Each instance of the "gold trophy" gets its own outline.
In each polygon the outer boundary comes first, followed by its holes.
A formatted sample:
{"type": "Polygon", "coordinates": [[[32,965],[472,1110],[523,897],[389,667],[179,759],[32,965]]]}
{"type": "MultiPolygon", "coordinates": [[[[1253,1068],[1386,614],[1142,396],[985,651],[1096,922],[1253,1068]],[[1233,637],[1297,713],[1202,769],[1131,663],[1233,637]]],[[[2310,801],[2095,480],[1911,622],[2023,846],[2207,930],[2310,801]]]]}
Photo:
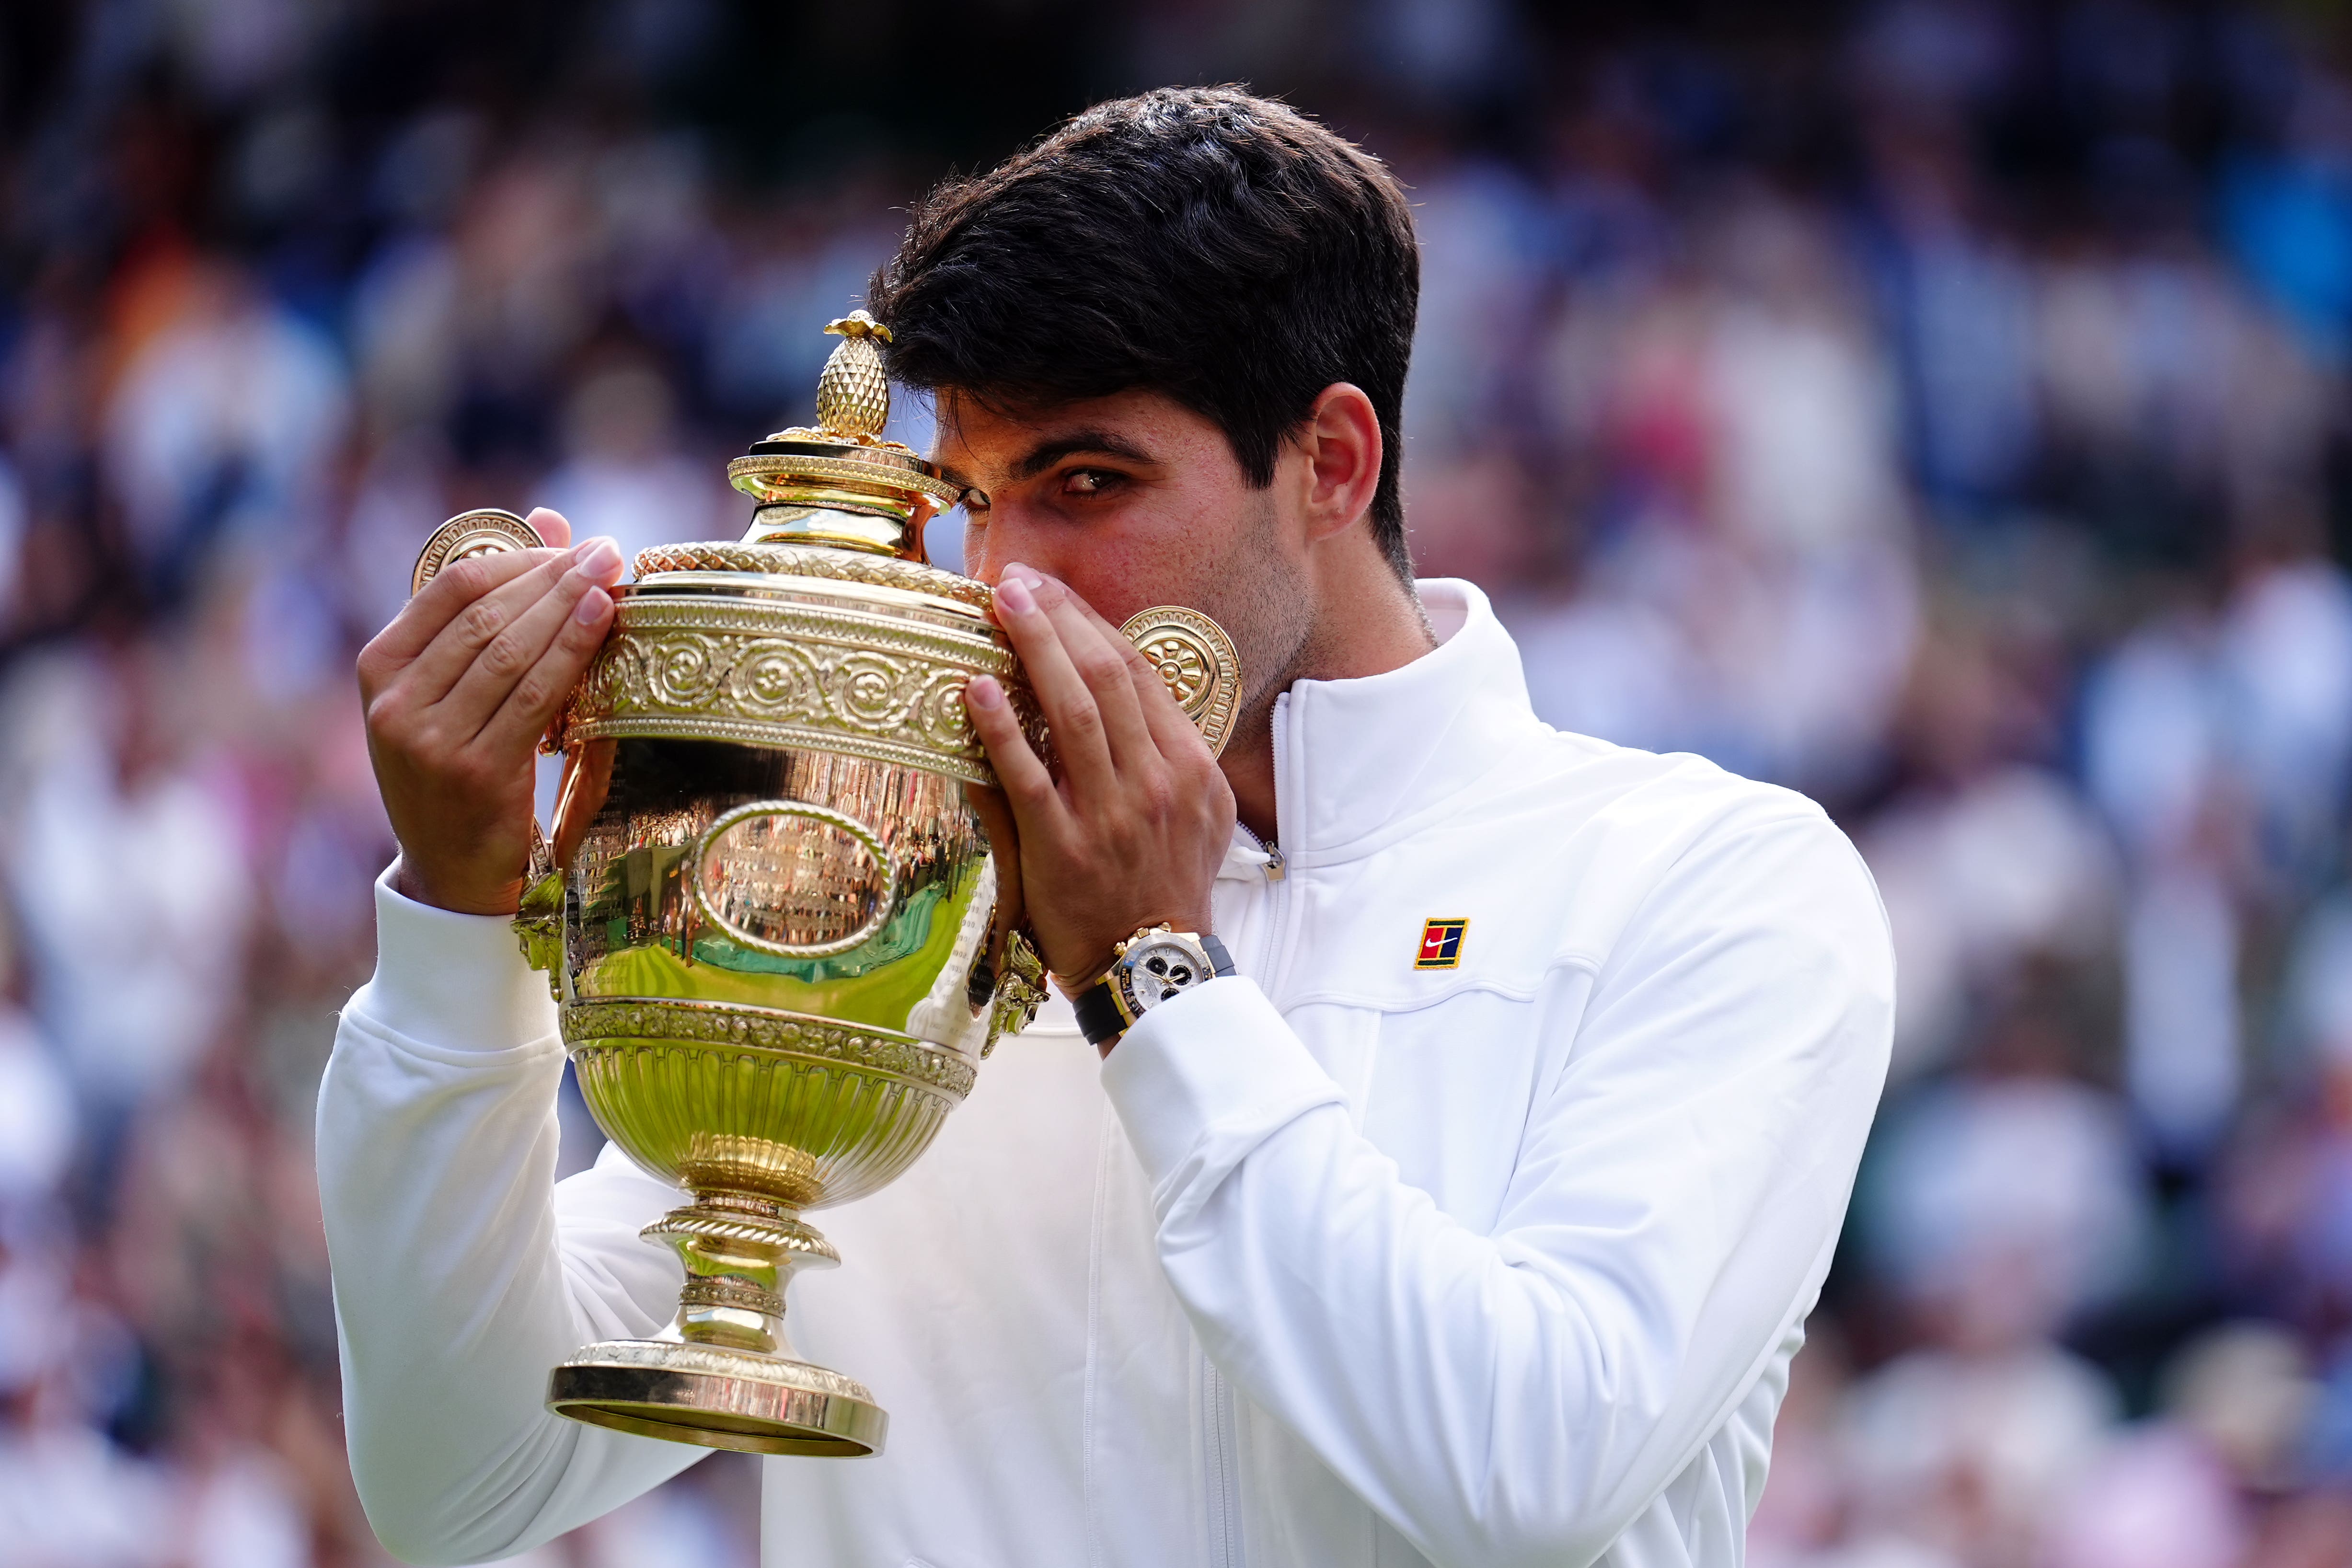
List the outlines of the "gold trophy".
{"type": "MultiPolygon", "coordinates": [[[[1044,996],[1044,973],[1019,911],[1000,899],[988,844],[963,787],[995,782],[963,707],[965,683],[981,673],[1001,679],[1034,739],[1046,740],[1008,643],[991,619],[988,586],[925,563],[922,525],[962,494],[909,447],[882,439],[889,393],[873,339],[887,331],[860,311],[825,329],[843,337],[819,381],[818,426],[771,435],[729,466],[730,481],[757,504],[740,542],[675,544],[641,552],[607,640],[544,743],[565,759],[551,837],[539,846],[517,928],[533,966],[549,970],[577,1081],[598,1123],[640,1166],[686,1187],[692,1200],[646,1230],[676,1247],[687,1274],[676,1319],[654,1339],[587,1344],[551,1372],[548,1407],[583,1422],[657,1437],[761,1453],[861,1456],[882,1447],[887,1417],[866,1386],[795,1356],[784,1332],[784,1289],[793,1272],[838,1261],[804,1214],[874,1192],[908,1168],[966,1094],[1000,1033],[1025,1026],[1044,996]]],[[[1171,605],[1141,613],[1125,626],[1217,750],[1232,727],[1238,674],[1230,640],[1205,615],[1171,605]]],[[[415,586],[454,560],[540,543],[520,517],[478,510],[446,522],[419,556],[415,586]]]]}

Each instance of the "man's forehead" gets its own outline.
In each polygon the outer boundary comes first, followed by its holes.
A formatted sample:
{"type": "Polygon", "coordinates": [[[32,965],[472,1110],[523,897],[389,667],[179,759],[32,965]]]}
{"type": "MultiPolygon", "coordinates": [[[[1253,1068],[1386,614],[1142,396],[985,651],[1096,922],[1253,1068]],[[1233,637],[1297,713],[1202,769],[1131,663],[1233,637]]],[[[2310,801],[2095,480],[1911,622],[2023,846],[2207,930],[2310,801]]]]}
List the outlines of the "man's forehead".
{"type": "Polygon", "coordinates": [[[1033,473],[1063,457],[1079,453],[1115,455],[1137,461],[1160,461],[1171,445],[1181,440],[1187,412],[1162,395],[1137,391],[1058,403],[1015,403],[943,389],[937,396],[933,459],[953,469],[985,468],[1005,474],[1033,473]]]}
{"type": "Polygon", "coordinates": [[[1059,437],[1087,428],[1140,431],[1181,413],[1179,405],[1162,395],[1138,389],[1101,396],[1064,400],[1023,399],[942,387],[934,396],[939,439],[996,447],[1059,437]]]}

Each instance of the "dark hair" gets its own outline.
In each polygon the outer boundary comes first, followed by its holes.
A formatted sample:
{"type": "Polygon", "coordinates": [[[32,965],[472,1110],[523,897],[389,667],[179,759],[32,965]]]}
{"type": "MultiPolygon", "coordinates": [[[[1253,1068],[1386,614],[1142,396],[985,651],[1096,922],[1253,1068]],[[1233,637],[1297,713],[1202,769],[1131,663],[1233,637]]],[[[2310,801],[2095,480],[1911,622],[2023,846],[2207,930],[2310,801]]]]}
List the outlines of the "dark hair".
{"type": "Polygon", "coordinates": [[[1400,575],[1411,581],[1400,491],[1401,410],[1417,308],[1419,258],[1409,208],[1398,183],[1378,160],[1298,111],[1234,87],[1162,89],[1093,107],[985,174],[945,181],[917,206],[898,254],[874,277],[869,304],[895,336],[884,352],[890,374],[908,384],[1013,403],[1072,401],[1139,389],[1160,393],[1218,425],[1254,487],[1270,485],[1282,441],[1307,419],[1318,395],[1335,381],[1359,384],[1374,407],[1386,449],[1370,515],[1375,538],[1400,575]]]}

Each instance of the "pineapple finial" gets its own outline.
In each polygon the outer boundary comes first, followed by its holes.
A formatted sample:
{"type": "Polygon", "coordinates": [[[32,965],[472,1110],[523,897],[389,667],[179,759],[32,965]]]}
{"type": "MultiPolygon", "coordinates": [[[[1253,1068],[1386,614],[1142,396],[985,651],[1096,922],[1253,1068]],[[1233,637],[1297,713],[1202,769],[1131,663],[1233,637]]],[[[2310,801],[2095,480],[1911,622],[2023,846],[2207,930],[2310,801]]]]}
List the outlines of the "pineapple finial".
{"type": "Polygon", "coordinates": [[[866,442],[877,438],[887,423],[890,392],[875,341],[890,342],[890,331],[861,308],[828,324],[824,331],[844,340],[829,357],[820,375],[816,402],[818,423],[826,433],[866,442]]]}

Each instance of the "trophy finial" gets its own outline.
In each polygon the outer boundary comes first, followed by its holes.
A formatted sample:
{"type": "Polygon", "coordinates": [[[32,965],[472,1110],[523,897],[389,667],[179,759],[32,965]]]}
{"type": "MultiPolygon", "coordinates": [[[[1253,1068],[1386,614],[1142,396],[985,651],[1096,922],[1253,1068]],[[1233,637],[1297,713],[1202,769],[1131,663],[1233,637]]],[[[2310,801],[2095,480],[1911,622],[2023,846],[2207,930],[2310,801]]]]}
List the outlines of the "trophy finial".
{"type": "Polygon", "coordinates": [[[911,447],[882,437],[890,409],[889,387],[877,344],[891,341],[891,331],[862,309],[826,325],[825,331],[843,340],[825,363],[817,385],[815,427],[794,426],[772,433],[728,465],[730,483],[761,503],[742,543],[790,542],[895,555],[921,563],[923,524],[941,510],[960,504],[964,491],[911,447]]]}
{"type": "Polygon", "coordinates": [[[829,357],[820,375],[816,403],[819,426],[826,433],[866,442],[879,437],[888,420],[889,389],[875,341],[890,342],[890,331],[861,309],[829,323],[824,331],[844,340],[829,357]]]}

